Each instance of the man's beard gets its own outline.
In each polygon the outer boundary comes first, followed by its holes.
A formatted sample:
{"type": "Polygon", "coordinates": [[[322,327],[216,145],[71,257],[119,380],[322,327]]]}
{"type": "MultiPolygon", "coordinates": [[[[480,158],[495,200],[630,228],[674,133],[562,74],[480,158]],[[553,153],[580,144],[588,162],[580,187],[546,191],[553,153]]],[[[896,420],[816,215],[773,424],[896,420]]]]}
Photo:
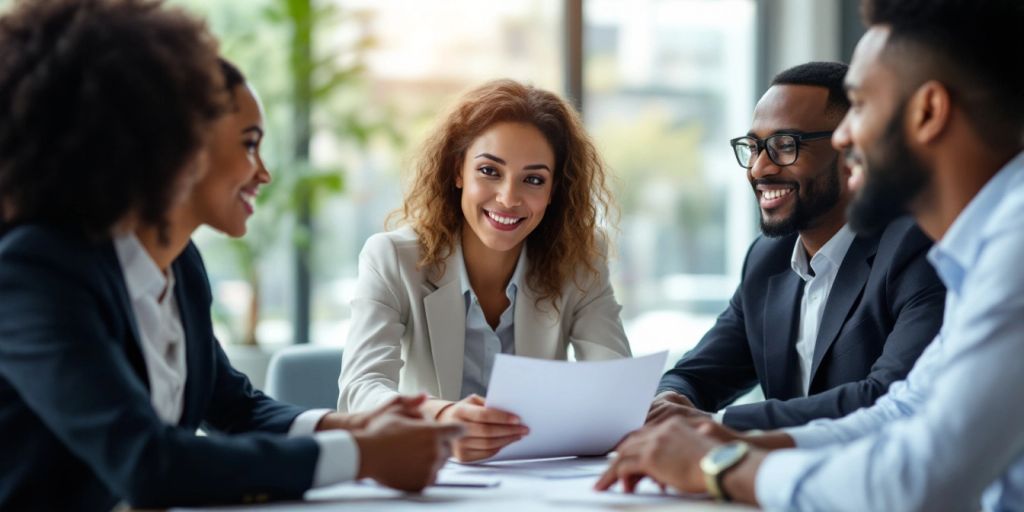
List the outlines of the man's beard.
{"type": "MultiPolygon", "coordinates": [[[[838,203],[841,192],[839,177],[839,157],[835,158],[828,170],[820,178],[813,181],[805,181],[798,189],[793,192],[796,196],[792,213],[786,218],[773,222],[768,222],[762,212],[761,219],[761,231],[766,237],[774,238],[787,236],[807,228],[821,216],[831,210],[838,203]],[[806,183],[807,195],[806,200],[800,197],[800,189],[806,183]]],[[[771,180],[765,180],[761,183],[771,183],[771,180]]]]}
{"type": "Polygon", "coordinates": [[[890,222],[908,212],[909,203],[918,196],[929,181],[930,174],[909,149],[901,126],[906,100],[900,107],[896,109],[883,134],[876,142],[876,150],[871,157],[865,152],[861,155],[864,175],[861,190],[855,195],[848,208],[847,217],[851,228],[860,235],[871,235],[883,230],[890,222]]]}

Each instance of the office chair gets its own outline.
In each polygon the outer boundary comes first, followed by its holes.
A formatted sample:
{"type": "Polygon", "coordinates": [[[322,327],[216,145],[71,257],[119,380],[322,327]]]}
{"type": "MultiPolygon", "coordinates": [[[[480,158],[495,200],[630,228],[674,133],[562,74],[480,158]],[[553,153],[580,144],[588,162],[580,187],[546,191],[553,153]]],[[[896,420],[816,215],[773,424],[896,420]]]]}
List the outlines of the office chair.
{"type": "Polygon", "coordinates": [[[266,394],[280,401],[309,408],[323,408],[336,409],[339,392],[338,385],[343,350],[339,347],[328,347],[304,345],[285,347],[274,354],[269,364],[265,390],[266,394]]]}

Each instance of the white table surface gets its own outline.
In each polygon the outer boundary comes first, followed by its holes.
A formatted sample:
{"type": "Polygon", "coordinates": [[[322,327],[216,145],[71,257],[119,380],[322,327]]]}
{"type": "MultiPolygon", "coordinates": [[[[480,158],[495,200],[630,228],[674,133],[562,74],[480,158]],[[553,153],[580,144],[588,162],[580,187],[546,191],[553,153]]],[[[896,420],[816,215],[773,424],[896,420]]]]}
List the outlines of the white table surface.
{"type": "Polygon", "coordinates": [[[438,482],[461,483],[497,483],[497,486],[483,488],[432,486],[420,494],[408,494],[386,488],[369,481],[345,483],[308,491],[303,502],[272,503],[257,505],[174,510],[259,511],[299,510],[304,511],[475,511],[494,512],[517,511],[547,511],[570,512],[619,510],[686,511],[707,511],[712,512],[752,510],[744,506],[716,503],[702,496],[683,496],[676,494],[662,494],[657,486],[649,481],[642,482],[638,494],[629,496],[618,491],[599,493],[592,490],[592,486],[608,463],[604,458],[568,458],[553,460],[497,463],[482,465],[465,465],[449,462],[439,473],[438,482]]]}

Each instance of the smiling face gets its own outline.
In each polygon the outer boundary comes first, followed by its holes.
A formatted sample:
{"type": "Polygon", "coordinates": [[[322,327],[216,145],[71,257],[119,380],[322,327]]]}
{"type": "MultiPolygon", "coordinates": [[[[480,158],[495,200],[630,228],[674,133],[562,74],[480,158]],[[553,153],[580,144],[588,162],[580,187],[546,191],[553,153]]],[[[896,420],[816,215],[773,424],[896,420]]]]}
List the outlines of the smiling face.
{"type": "Polygon", "coordinates": [[[888,33],[888,28],[872,27],[857,45],[846,82],[851,108],[833,136],[833,145],[845,153],[847,162],[853,171],[849,186],[858,192],[850,204],[849,218],[852,227],[861,234],[879,231],[893,219],[905,213],[913,200],[928,184],[931,175],[913,154],[908,146],[903,124],[908,95],[899,88],[900,78],[886,62],[883,55],[888,33]]]}
{"type": "Polygon", "coordinates": [[[270,174],[264,166],[259,153],[259,149],[263,134],[263,121],[262,110],[258,100],[251,89],[243,84],[232,90],[235,109],[221,117],[214,125],[207,149],[208,161],[206,174],[194,187],[191,202],[191,206],[199,222],[234,237],[245,235],[247,218],[254,212],[254,201],[259,187],[270,181],[270,174]]]}
{"type": "Polygon", "coordinates": [[[530,124],[502,122],[493,125],[481,133],[466,150],[460,172],[456,178],[456,186],[462,190],[461,207],[465,220],[463,231],[464,243],[470,236],[489,249],[500,252],[518,251],[526,238],[539,224],[551,199],[555,158],[553,149],[540,131],[530,124]]]}
{"type": "MultiPolygon", "coordinates": [[[[848,195],[844,174],[846,168],[839,165],[838,153],[831,147],[827,138],[800,142],[798,157],[795,163],[787,166],[779,166],[772,162],[766,150],[762,150],[748,172],[748,178],[754,190],[761,211],[761,229],[766,236],[783,236],[818,225],[824,217],[842,215],[848,195]]],[[[758,103],[754,113],[752,126],[748,135],[762,140],[770,136],[783,133],[798,134],[833,130],[837,120],[826,113],[828,89],[810,85],[775,85],[768,90],[758,103]]]]}

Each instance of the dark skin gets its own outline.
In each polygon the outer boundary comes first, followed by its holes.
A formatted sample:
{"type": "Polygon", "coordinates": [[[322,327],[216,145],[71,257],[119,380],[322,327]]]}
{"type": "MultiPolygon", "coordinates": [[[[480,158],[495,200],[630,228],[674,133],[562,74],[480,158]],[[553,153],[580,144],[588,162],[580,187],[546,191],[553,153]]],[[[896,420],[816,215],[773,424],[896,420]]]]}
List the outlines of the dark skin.
{"type": "MultiPolygon", "coordinates": [[[[912,74],[927,72],[892,60],[897,58],[885,52],[890,27],[878,25],[871,27],[858,44],[845,82],[852,108],[834,134],[833,143],[838,150],[850,150],[852,171],[851,185],[855,190],[871,178],[871,169],[866,166],[885,131],[892,118],[901,119],[908,149],[929,173],[929,185],[906,205],[924,232],[934,239],[940,239],[974,196],[1021,148],[1019,144],[1012,147],[993,148],[971,123],[946,86],[936,80],[923,80],[912,74]],[[895,111],[903,98],[907,100],[904,112],[895,111]],[[909,91],[901,89],[908,83],[921,84],[909,91]]],[[[770,450],[793,446],[793,440],[779,433],[752,436],[739,434],[719,425],[693,424],[697,420],[675,417],[661,423],[648,426],[630,436],[619,448],[627,453],[615,459],[595,487],[606,490],[620,480],[630,490],[641,478],[650,477],[663,484],[690,491],[705,491],[698,463],[712,448],[728,440],[746,439],[754,445],[748,455],[724,475],[723,488],[735,501],[757,505],[755,482],[761,465],[770,450]],[[644,449],[657,440],[659,456],[655,457],[644,449]]]]}
{"type": "MultiPolygon", "coordinates": [[[[244,235],[246,215],[237,190],[246,185],[254,194],[260,184],[269,182],[269,174],[263,166],[258,153],[259,140],[262,136],[262,109],[253,91],[243,84],[231,92],[237,108],[218,119],[205,148],[196,159],[195,172],[185,172],[179,184],[182,190],[178,205],[169,212],[165,238],[160,238],[158,228],[127,220],[119,227],[132,230],[156,265],[166,273],[172,263],[187,246],[194,231],[201,225],[207,225],[234,236],[244,235]]],[[[387,486],[406,491],[418,491],[429,485],[451,453],[451,442],[463,432],[462,426],[423,421],[420,409],[426,399],[425,395],[415,396],[397,396],[375,409],[360,413],[330,412],[321,417],[315,429],[319,431],[332,430],[349,430],[359,449],[358,478],[372,478],[387,486]]]]}
{"type": "MultiPolygon", "coordinates": [[[[779,166],[772,162],[767,151],[761,151],[748,173],[764,222],[779,223],[794,215],[798,196],[805,204],[812,195],[821,195],[822,181],[827,174],[833,172],[833,164],[839,155],[826,138],[804,142],[799,149],[799,156],[795,163],[787,166],[779,166]],[[793,191],[777,200],[765,199],[765,192],[787,190],[793,191]],[[758,183],[760,179],[770,183],[758,183]]],[[[823,87],[800,85],[774,85],[766,92],[756,106],[749,135],[762,140],[777,133],[829,131],[835,129],[840,119],[834,114],[827,111],[828,90],[823,87]]],[[[840,166],[840,197],[831,208],[811,220],[807,227],[799,231],[800,239],[809,258],[814,256],[820,248],[838,232],[846,222],[845,213],[851,194],[846,184],[849,173],[845,166],[840,166]]],[[[672,391],[666,391],[655,397],[647,417],[647,423],[658,422],[673,416],[693,418],[710,418],[709,414],[696,408],[688,397],[672,391]]]]}
{"type": "MultiPolygon", "coordinates": [[[[828,90],[822,87],[803,85],[775,85],[767,91],[756,106],[749,135],[762,139],[778,133],[826,131],[834,130],[841,118],[826,111],[828,90]]],[[[796,193],[806,202],[811,195],[819,193],[820,181],[825,173],[829,173],[838,154],[826,138],[806,142],[801,145],[797,161],[791,165],[780,167],[771,161],[766,151],[762,151],[747,175],[752,184],[759,179],[782,182],[784,185],[757,185],[755,191],[763,219],[769,222],[792,216],[796,201],[792,193],[785,197],[776,205],[764,200],[764,190],[785,187],[790,184],[797,185],[796,193]]],[[[841,189],[839,199],[831,208],[810,221],[809,226],[798,232],[808,256],[813,256],[846,223],[845,210],[851,195],[845,184],[848,171],[842,167],[840,179],[841,189]]]]}

